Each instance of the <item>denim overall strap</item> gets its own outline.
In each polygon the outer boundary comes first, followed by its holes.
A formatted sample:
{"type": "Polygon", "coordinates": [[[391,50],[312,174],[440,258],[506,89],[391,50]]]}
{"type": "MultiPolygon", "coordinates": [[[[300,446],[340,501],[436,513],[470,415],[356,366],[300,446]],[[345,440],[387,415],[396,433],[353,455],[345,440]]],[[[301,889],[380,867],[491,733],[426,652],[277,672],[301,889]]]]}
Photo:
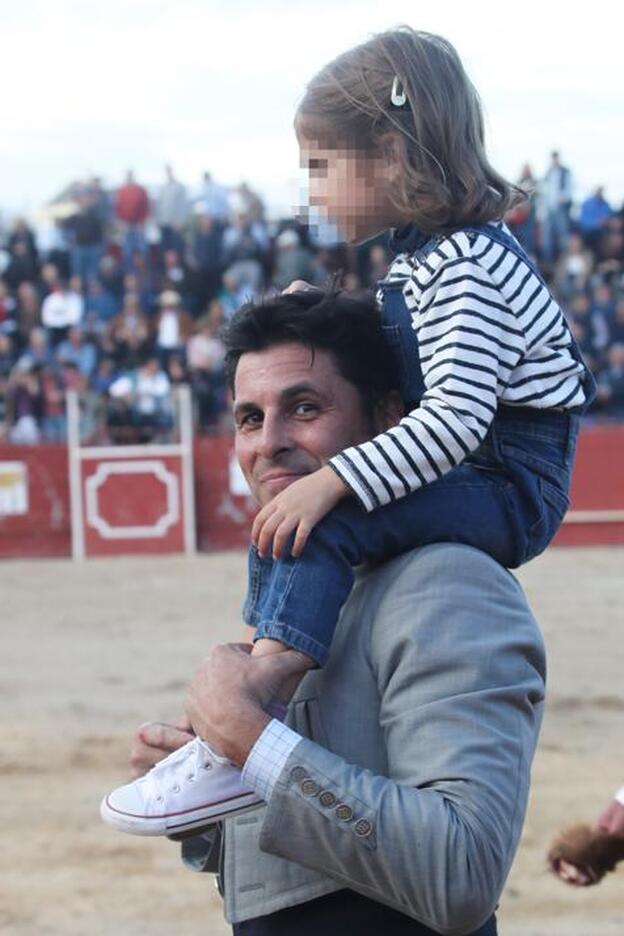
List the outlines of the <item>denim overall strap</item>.
{"type": "MultiPolygon", "coordinates": [[[[413,327],[412,315],[407,306],[403,293],[408,278],[400,278],[380,280],[377,284],[382,296],[381,310],[382,326],[384,337],[392,352],[396,363],[400,389],[407,411],[416,408],[426,389],[420,363],[417,334],[413,327]]],[[[392,248],[407,254],[418,262],[424,262],[440,238],[424,235],[413,226],[402,235],[396,234],[391,243],[392,248]]]]}
{"type": "MultiPolygon", "coordinates": [[[[527,265],[546,289],[551,292],[541,273],[531,258],[527,255],[522,246],[515,238],[502,229],[491,224],[467,226],[461,229],[465,233],[469,234],[486,236],[498,244],[506,248],[527,265]]],[[[574,360],[581,364],[584,369],[584,375],[582,380],[585,397],[585,403],[568,411],[582,415],[587,409],[596,396],[596,382],[583,357],[575,337],[570,330],[570,352],[574,360]]]]}

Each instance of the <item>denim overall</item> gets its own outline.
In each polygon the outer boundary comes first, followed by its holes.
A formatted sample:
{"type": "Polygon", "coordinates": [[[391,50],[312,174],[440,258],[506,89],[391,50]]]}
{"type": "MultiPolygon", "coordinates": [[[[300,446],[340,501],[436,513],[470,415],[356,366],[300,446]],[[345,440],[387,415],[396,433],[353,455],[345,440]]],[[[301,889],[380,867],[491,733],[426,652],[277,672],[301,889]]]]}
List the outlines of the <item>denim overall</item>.
{"type": "MultiPolygon", "coordinates": [[[[353,585],[353,568],[361,563],[385,560],[421,545],[439,542],[458,542],[480,549],[508,568],[515,568],[542,552],[555,534],[569,505],[568,492],[581,414],[596,393],[593,378],[585,366],[584,389],[587,403],[576,410],[540,410],[501,404],[479,449],[442,477],[412,493],[367,514],[353,498],[345,499],[314,528],[300,558],[260,559],[254,547],[249,552],[249,589],[244,611],[245,621],[256,628],[256,637],[274,638],[311,656],[320,666],[325,663],[339,613],[353,585]]],[[[383,331],[395,355],[407,412],[416,407],[425,390],[418,352],[417,337],[403,294],[404,281],[381,281],[383,331]]],[[[462,228],[469,235],[485,234],[509,249],[539,274],[513,237],[490,225],[462,228]]],[[[424,259],[440,238],[425,238],[412,228],[408,253],[424,259]]],[[[574,339],[570,350],[576,360],[583,361],[574,339]]],[[[405,251],[405,239],[398,245],[405,251]]]]}

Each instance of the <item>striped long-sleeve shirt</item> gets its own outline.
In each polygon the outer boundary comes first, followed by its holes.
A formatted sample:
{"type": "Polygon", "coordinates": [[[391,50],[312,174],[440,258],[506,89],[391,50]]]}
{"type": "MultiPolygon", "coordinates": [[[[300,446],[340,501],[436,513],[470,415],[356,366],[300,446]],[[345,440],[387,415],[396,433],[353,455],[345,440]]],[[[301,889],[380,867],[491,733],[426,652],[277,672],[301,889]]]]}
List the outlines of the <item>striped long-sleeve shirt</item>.
{"type": "Polygon", "coordinates": [[[572,354],[572,338],[560,307],[527,263],[509,249],[483,234],[455,233],[440,241],[424,260],[402,254],[395,258],[387,279],[404,281],[403,295],[411,316],[425,388],[418,406],[391,429],[366,442],[339,453],[329,462],[369,512],[440,478],[480,446],[495,415],[498,403],[539,409],[572,408],[585,403],[583,384],[584,367],[572,354]]]}

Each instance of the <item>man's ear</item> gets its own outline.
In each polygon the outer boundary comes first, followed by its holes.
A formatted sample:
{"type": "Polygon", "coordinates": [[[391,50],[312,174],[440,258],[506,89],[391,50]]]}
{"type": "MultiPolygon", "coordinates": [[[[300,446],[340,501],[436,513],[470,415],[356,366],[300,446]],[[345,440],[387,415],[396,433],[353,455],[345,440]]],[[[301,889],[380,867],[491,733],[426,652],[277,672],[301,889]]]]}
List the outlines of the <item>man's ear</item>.
{"type": "Polygon", "coordinates": [[[382,432],[392,427],[397,425],[405,414],[405,407],[401,396],[398,391],[391,391],[377,406],[375,415],[376,431],[382,432]]]}

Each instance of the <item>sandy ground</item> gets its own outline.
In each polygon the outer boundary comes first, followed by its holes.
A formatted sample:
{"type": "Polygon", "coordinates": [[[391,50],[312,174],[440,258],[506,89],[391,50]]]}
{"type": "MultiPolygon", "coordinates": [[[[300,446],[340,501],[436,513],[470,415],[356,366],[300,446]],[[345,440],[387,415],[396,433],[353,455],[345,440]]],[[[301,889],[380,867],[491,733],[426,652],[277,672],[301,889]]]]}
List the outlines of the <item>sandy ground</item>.
{"type": "MultiPolygon", "coordinates": [[[[98,560],[76,565],[67,560],[0,563],[2,622],[0,648],[0,820],[3,844],[0,850],[0,932],[18,936],[56,934],[151,936],[227,933],[211,876],[190,874],[179,865],[177,847],[164,840],[144,840],[118,834],[100,824],[96,807],[102,794],[125,779],[128,740],[134,727],[144,720],[170,717],[179,713],[185,682],[202,653],[212,642],[238,638],[238,609],[244,581],[244,560],[239,553],[192,558],[98,560]]],[[[572,891],[545,872],[544,854],[552,834],[567,822],[591,818],[623,780],[624,684],[622,677],[622,623],[624,603],[624,549],[567,550],[552,550],[520,574],[547,639],[550,670],[549,706],[535,766],[532,799],[523,839],[500,909],[500,933],[508,936],[620,936],[624,931],[624,867],[594,890],[572,891]]]]}

